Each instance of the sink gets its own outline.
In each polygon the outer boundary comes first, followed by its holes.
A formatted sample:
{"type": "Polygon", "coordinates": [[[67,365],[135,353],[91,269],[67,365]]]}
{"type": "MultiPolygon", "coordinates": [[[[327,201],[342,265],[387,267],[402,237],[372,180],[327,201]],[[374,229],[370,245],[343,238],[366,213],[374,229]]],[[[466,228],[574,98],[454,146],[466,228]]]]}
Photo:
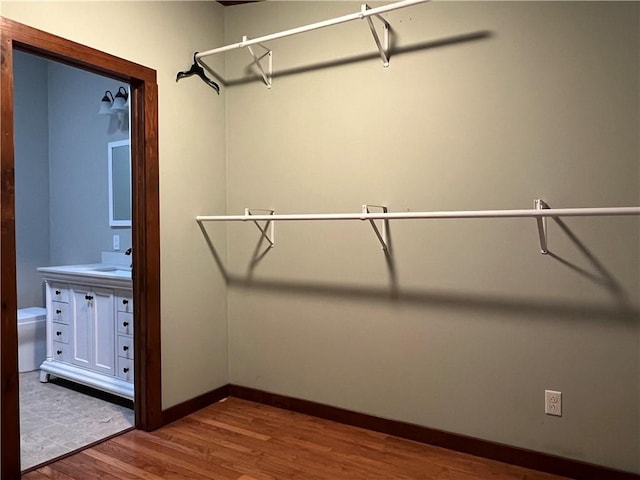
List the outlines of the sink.
{"type": "Polygon", "coordinates": [[[95,271],[102,272],[115,272],[119,271],[126,272],[130,272],[132,268],[124,266],[123,266],[101,265],[100,266],[92,267],[91,269],[95,271]]]}
{"type": "Polygon", "coordinates": [[[112,276],[121,277],[126,277],[130,278],[132,273],[131,267],[123,265],[112,265],[99,264],[95,265],[88,266],[87,270],[89,271],[96,272],[96,274],[112,276]]]}
{"type": "Polygon", "coordinates": [[[102,266],[100,267],[95,267],[91,269],[93,270],[103,272],[110,272],[120,270],[116,267],[112,266],[102,266]]]}

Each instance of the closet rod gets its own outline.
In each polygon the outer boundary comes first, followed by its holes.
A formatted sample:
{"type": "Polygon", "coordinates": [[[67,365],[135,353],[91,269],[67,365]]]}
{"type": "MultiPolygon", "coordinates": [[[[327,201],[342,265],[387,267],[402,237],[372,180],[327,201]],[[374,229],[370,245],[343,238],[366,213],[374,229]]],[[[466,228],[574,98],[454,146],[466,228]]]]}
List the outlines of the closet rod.
{"type": "Polygon", "coordinates": [[[443,219],[466,218],[515,218],[528,217],[533,218],[556,217],[610,216],[625,216],[640,215],[640,207],[600,207],[598,208],[555,208],[511,210],[459,211],[421,212],[358,213],[310,214],[236,215],[196,216],[196,222],[221,221],[229,222],[240,221],[294,221],[317,220],[363,220],[406,219],[443,219]]]}
{"type": "Polygon", "coordinates": [[[338,24],[382,14],[394,10],[430,1],[431,0],[403,0],[398,2],[374,8],[368,8],[365,4],[359,12],[315,23],[252,39],[247,39],[240,42],[206,51],[200,52],[196,54],[196,59],[198,59],[216,54],[257,44],[322,28],[338,24]]]}

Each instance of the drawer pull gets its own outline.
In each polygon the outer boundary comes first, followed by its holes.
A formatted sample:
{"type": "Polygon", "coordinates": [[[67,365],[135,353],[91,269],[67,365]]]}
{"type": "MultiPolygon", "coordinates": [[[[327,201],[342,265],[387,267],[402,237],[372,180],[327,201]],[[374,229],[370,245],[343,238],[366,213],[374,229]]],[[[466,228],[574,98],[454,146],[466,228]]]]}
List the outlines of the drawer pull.
{"type": "Polygon", "coordinates": [[[62,335],[62,332],[60,331],[56,331],[56,335],[58,336],[62,335]]]}
{"type": "Polygon", "coordinates": [[[129,326],[129,322],[125,321],[124,323],[123,321],[123,327],[125,327],[125,328],[129,326]]]}
{"type": "Polygon", "coordinates": [[[126,345],[125,345],[121,348],[123,348],[123,352],[124,350],[125,352],[129,350],[129,347],[126,345]]]}
{"type": "Polygon", "coordinates": [[[58,309],[56,310],[56,314],[60,315],[62,312],[62,310],[58,309]]]}
{"type": "Polygon", "coordinates": [[[123,299],[122,302],[123,305],[128,305],[129,302],[128,299],[123,299]]]}
{"type": "Polygon", "coordinates": [[[55,295],[61,295],[61,291],[60,290],[56,290],[55,293],[55,295]]]}
{"type": "Polygon", "coordinates": [[[62,354],[62,350],[57,350],[57,355],[61,355],[62,354]]]}
{"type": "Polygon", "coordinates": [[[89,300],[93,300],[94,297],[90,295],[85,295],[85,299],[91,301],[89,300]]]}
{"type": "Polygon", "coordinates": [[[126,373],[124,374],[128,373],[129,369],[130,368],[127,367],[123,368],[123,373],[126,373]]]}

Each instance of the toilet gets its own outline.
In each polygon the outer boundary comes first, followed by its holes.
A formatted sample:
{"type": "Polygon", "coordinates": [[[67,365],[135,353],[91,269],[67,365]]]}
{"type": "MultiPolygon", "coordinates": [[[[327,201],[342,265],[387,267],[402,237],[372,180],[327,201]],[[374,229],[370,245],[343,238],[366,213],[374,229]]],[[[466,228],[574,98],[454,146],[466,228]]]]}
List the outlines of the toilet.
{"type": "Polygon", "coordinates": [[[39,369],[46,356],[46,309],[41,307],[29,307],[18,310],[17,320],[18,324],[18,365],[19,373],[29,372],[39,369]]]}

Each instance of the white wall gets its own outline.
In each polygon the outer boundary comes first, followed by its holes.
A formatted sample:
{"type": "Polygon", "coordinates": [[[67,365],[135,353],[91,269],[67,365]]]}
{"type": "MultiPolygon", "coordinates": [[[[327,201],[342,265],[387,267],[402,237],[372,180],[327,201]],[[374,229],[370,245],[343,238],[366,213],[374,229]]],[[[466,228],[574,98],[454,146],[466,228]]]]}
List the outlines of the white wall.
{"type": "Polygon", "coordinates": [[[161,234],[162,400],[164,409],[228,383],[226,296],[224,283],[216,274],[206,245],[194,219],[196,215],[213,211],[225,211],[224,95],[219,96],[198,79],[192,78],[176,83],[176,73],[191,66],[193,52],[222,43],[223,8],[215,2],[121,2],[116,4],[104,2],[10,2],[2,1],[2,16],[155,69],[158,76],[161,234]]]}
{"type": "MultiPolygon", "coordinates": [[[[399,289],[394,299],[383,254],[369,225],[361,222],[276,224],[276,246],[262,260],[248,282],[247,268],[259,235],[253,225],[235,224],[229,227],[229,268],[237,280],[229,292],[230,379],[232,383],[639,473],[639,223],[637,218],[565,219],[575,242],[552,221],[549,225],[550,250],[558,257],[540,255],[535,220],[398,221],[390,224],[399,289]],[[562,390],[565,410],[561,419],[543,414],[544,389],[562,390]],[[602,265],[614,282],[607,283],[594,262],[602,265]],[[576,242],[593,254],[590,261],[576,242]]],[[[384,204],[394,211],[532,208],[533,198],[543,198],[553,207],[638,205],[639,14],[637,2],[434,2],[386,14],[395,32],[397,49],[387,70],[382,67],[366,23],[351,23],[272,42],[275,77],[271,91],[256,80],[227,89],[227,116],[229,213],[241,213],[245,207],[274,209],[280,213],[358,212],[361,203],[384,204]]],[[[226,10],[226,43],[358,11],[358,2],[265,2],[226,10]]],[[[227,54],[228,79],[244,79],[249,55],[240,51],[227,54]]]]}

